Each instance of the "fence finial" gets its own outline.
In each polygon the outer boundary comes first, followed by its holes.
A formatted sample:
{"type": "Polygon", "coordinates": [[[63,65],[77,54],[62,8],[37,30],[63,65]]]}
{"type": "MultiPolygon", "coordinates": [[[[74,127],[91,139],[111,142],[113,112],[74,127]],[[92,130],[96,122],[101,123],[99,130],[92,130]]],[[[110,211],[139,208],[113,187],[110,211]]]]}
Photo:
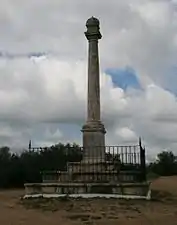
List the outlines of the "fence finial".
{"type": "Polygon", "coordinates": [[[141,137],[139,137],[139,146],[142,147],[142,144],[141,137]]]}
{"type": "Polygon", "coordinates": [[[31,150],[32,144],[31,140],[29,140],[29,150],[31,150]]]}

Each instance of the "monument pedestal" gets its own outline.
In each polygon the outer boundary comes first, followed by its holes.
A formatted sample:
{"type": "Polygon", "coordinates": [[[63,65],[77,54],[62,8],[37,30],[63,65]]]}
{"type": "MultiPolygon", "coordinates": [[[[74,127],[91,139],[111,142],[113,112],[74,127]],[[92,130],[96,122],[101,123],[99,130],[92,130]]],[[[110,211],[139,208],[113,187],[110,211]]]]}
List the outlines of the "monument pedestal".
{"type": "Polygon", "coordinates": [[[89,162],[91,163],[96,162],[94,163],[100,162],[104,162],[105,160],[105,134],[106,132],[103,124],[99,121],[91,121],[93,122],[88,122],[83,126],[81,131],[83,132],[83,148],[84,152],[83,159],[84,162],[89,162]]]}
{"type": "Polygon", "coordinates": [[[118,175],[120,168],[120,163],[118,162],[116,163],[103,161],[95,162],[91,162],[81,161],[83,162],[73,163],[68,163],[68,172],[70,177],[69,178],[70,182],[77,182],[88,183],[92,182],[96,183],[111,182],[118,181],[118,175]]]}
{"type": "Polygon", "coordinates": [[[58,171],[55,172],[51,171],[45,172],[43,175],[43,183],[35,184],[25,184],[25,197],[37,197],[41,196],[46,197],[59,197],[65,195],[74,196],[88,197],[92,197],[92,194],[97,194],[97,198],[102,194],[103,194],[102,198],[111,195],[113,196],[111,197],[128,198],[128,197],[135,198],[138,196],[141,199],[145,199],[148,197],[149,189],[150,184],[144,181],[140,182],[139,179],[139,174],[134,171],[120,171],[120,162],[107,161],[95,163],[94,161],[93,163],[82,161],[80,162],[68,162],[68,170],[64,172],[58,171]]]}

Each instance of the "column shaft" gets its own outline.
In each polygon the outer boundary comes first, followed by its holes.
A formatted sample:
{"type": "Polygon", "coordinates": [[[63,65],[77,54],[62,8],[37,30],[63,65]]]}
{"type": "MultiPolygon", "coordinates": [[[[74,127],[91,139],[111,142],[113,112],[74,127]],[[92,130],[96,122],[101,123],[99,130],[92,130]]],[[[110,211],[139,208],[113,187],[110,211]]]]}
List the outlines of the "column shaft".
{"type": "Polygon", "coordinates": [[[98,44],[98,40],[94,39],[90,39],[92,40],[89,40],[89,46],[88,65],[88,107],[87,114],[88,112],[87,119],[89,121],[100,121],[100,91],[99,72],[99,61],[98,44]]]}
{"type": "Polygon", "coordinates": [[[100,89],[99,66],[99,59],[98,44],[98,40],[102,37],[100,32],[99,23],[99,19],[93,18],[88,19],[86,24],[87,30],[85,34],[89,44],[88,59],[88,92],[87,99],[88,97],[87,114],[87,119],[86,124],[82,127],[83,137],[84,156],[83,160],[91,162],[99,162],[105,160],[105,138],[104,136],[106,132],[104,126],[101,122],[100,113],[100,89]]]}

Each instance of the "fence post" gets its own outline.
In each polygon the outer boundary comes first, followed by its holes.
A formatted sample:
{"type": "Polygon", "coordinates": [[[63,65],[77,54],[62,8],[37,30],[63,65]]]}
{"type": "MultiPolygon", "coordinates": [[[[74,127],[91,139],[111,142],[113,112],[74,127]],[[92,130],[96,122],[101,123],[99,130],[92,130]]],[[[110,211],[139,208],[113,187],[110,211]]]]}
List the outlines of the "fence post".
{"type": "Polygon", "coordinates": [[[141,179],[142,181],[146,181],[146,167],[145,152],[145,147],[143,148],[141,144],[141,139],[139,140],[140,154],[140,158],[141,172],[141,179]]]}
{"type": "Polygon", "coordinates": [[[29,140],[29,144],[28,149],[30,151],[32,147],[32,142],[33,141],[29,140]]]}

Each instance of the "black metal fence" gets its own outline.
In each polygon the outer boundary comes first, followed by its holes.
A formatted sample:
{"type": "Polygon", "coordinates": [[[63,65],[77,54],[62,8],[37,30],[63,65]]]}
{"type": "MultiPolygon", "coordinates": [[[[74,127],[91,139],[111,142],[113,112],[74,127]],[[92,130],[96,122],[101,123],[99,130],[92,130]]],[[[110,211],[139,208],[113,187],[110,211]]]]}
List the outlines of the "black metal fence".
{"type": "MultiPolygon", "coordinates": [[[[76,147],[69,147],[65,149],[66,159],[67,157],[66,171],[61,172],[47,171],[43,173],[44,180],[47,178],[50,182],[50,176],[53,181],[56,179],[61,179],[61,181],[68,182],[102,182],[116,181],[131,182],[146,181],[146,171],[145,148],[143,148],[140,141],[138,145],[122,146],[107,146],[103,147],[95,146],[85,149],[82,147],[74,146],[76,147]],[[90,156],[85,158],[84,151],[90,151],[93,153],[89,155],[90,156]]],[[[36,151],[40,151],[46,148],[34,147],[30,146],[29,150],[36,151]]]]}
{"type": "MultiPolygon", "coordinates": [[[[146,179],[145,151],[145,149],[140,145],[124,146],[107,146],[103,147],[95,146],[84,149],[82,146],[80,150],[83,156],[81,162],[79,163],[72,162],[68,163],[69,167],[70,174],[72,174],[69,180],[75,182],[80,181],[91,182],[89,181],[96,182],[109,182],[113,181],[132,182],[145,181],[146,179]],[[84,151],[90,151],[93,153],[89,155],[90,156],[85,158],[84,151]]],[[[73,150],[69,149],[67,154],[70,155],[69,152],[73,150]]]]}

